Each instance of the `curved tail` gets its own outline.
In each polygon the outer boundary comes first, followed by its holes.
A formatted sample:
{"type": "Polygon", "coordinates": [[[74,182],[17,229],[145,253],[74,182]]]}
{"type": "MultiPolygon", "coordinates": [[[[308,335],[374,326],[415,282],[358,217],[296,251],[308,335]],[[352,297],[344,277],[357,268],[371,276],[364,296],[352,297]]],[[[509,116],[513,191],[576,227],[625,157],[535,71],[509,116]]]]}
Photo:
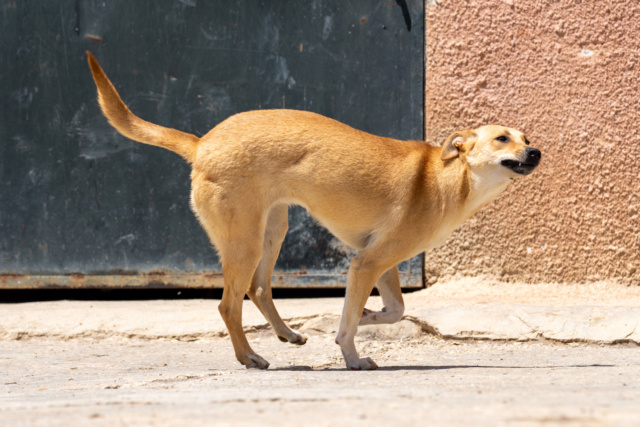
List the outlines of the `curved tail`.
{"type": "Polygon", "coordinates": [[[199,138],[194,135],[156,125],[143,120],[133,114],[124,103],[93,55],[87,51],[88,61],[95,82],[98,90],[98,100],[102,110],[111,125],[121,134],[136,141],[165,148],[175,152],[183,157],[191,164],[195,159],[199,138]]]}

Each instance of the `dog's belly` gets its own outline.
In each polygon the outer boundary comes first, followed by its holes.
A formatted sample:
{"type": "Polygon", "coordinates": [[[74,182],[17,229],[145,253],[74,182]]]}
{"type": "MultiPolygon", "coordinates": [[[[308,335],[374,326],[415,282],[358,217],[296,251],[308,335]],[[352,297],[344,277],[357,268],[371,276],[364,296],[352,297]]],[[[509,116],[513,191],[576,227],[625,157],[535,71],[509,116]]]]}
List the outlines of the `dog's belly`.
{"type": "Polygon", "coordinates": [[[291,198],[279,200],[276,204],[283,203],[290,205],[297,205],[303,207],[318,223],[324,227],[334,236],[342,242],[354,249],[361,250],[365,248],[372,240],[374,231],[372,226],[360,221],[356,221],[352,218],[341,217],[337,219],[331,217],[321,210],[315,210],[309,207],[304,201],[291,198]]]}

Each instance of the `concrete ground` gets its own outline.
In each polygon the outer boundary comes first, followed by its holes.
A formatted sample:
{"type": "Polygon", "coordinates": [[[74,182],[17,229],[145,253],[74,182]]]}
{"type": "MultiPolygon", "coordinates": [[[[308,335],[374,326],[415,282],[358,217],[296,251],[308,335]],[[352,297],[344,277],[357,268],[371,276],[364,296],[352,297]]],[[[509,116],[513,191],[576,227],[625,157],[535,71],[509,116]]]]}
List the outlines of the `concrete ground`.
{"type": "MultiPolygon", "coordinates": [[[[276,300],[281,315],[310,338],[302,348],[279,342],[249,301],[245,306],[245,325],[252,347],[272,364],[267,371],[247,370],[238,364],[213,300],[139,301],[67,301],[0,305],[0,426],[134,425],[390,425],[595,425],[640,425],[640,336],[640,288],[605,283],[576,286],[505,284],[484,280],[461,279],[439,284],[427,290],[405,295],[406,318],[397,325],[361,328],[356,342],[361,355],[371,356],[381,368],[373,372],[346,372],[339,349],[333,342],[343,299],[276,300]]],[[[380,301],[373,297],[369,308],[380,307],[380,301]]]]}

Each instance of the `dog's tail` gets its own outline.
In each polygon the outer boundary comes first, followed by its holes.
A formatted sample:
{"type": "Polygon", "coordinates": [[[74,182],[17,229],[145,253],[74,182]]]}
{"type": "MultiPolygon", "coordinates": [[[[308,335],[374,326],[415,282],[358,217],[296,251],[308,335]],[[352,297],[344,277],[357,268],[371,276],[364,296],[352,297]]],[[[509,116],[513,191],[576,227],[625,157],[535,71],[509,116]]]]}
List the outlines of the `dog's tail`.
{"type": "Polygon", "coordinates": [[[165,148],[175,152],[183,157],[191,164],[195,159],[199,138],[194,135],[182,132],[177,130],[156,125],[145,121],[134,115],[124,103],[93,55],[87,51],[88,61],[95,82],[98,90],[98,100],[102,110],[111,125],[124,136],[136,141],[165,148]]]}

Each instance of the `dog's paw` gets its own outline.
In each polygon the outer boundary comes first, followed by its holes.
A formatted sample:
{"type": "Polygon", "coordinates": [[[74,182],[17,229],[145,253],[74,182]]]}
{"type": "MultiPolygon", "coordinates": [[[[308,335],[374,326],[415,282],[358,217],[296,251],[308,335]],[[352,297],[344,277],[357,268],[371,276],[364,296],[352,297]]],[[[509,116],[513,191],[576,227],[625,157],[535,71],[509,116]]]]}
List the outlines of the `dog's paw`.
{"type": "Polygon", "coordinates": [[[372,311],[365,308],[359,321],[359,325],[384,324],[390,324],[395,323],[401,320],[404,311],[403,307],[396,307],[395,309],[389,310],[385,306],[379,311],[372,311]]]}
{"type": "Polygon", "coordinates": [[[241,363],[245,365],[247,369],[267,369],[270,364],[264,359],[256,353],[253,353],[246,356],[245,360],[240,360],[241,363]]]}
{"type": "Polygon", "coordinates": [[[355,363],[351,363],[347,362],[347,369],[352,370],[374,370],[378,368],[378,366],[372,359],[367,357],[368,358],[364,358],[358,359],[355,363]]]}
{"type": "Polygon", "coordinates": [[[289,333],[287,337],[279,336],[277,337],[283,342],[287,342],[298,345],[303,345],[307,342],[307,338],[299,332],[295,330],[290,330],[290,335],[289,333]]]}
{"type": "Polygon", "coordinates": [[[372,314],[373,313],[374,313],[373,311],[366,308],[364,308],[361,317],[366,317],[372,314]]]}
{"type": "Polygon", "coordinates": [[[376,323],[378,319],[378,315],[382,314],[382,312],[376,312],[365,308],[362,313],[361,318],[359,322],[359,325],[366,325],[374,323],[376,323]]]}

